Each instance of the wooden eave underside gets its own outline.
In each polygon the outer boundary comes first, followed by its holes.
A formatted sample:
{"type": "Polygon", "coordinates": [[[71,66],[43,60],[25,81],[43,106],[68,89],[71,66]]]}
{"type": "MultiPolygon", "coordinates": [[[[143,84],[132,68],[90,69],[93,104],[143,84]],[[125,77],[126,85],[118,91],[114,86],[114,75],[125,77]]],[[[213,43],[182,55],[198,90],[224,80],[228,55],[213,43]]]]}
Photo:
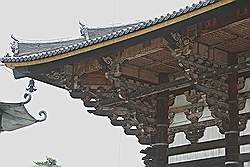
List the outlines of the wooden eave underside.
{"type": "Polygon", "coordinates": [[[199,39],[198,42],[206,45],[210,47],[211,48],[216,48],[223,51],[230,53],[239,53],[247,51],[249,51],[250,41],[250,18],[248,18],[234,23],[222,28],[206,33],[202,34],[199,39]]]}
{"type": "Polygon", "coordinates": [[[206,13],[218,8],[226,6],[236,1],[234,0],[222,0],[214,4],[209,5],[198,10],[193,11],[170,20],[138,31],[131,33],[128,34],[121,37],[110,40],[100,43],[86,47],[70,52],[47,58],[32,61],[17,63],[6,63],[7,66],[11,68],[22,67],[34,65],[43,64],[52,62],[65,59],[74,56],[78,57],[82,57],[83,53],[87,53],[91,51],[97,50],[113,45],[123,42],[128,41],[128,42],[136,37],[141,37],[152,33],[153,34],[159,30],[163,30],[165,28],[172,27],[172,25],[174,25],[178,23],[181,23],[195,17],[206,13]]]}
{"type": "MultiPolygon", "coordinates": [[[[159,73],[167,73],[176,77],[183,76],[182,70],[178,65],[176,58],[172,54],[168,46],[168,42],[163,38],[156,38],[118,50],[112,51],[105,54],[106,58],[108,56],[114,58],[118,57],[127,59],[128,61],[122,65],[121,70],[122,73],[125,77],[137,79],[136,80],[152,84],[158,84],[158,77],[159,73]]],[[[223,65],[227,62],[227,55],[232,52],[236,55],[248,58],[250,49],[250,40],[249,36],[250,32],[250,18],[246,18],[213,31],[203,33],[197,38],[194,46],[193,47],[193,54],[199,57],[210,60],[212,62],[223,65]]],[[[81,80],[83,85],[93,87],[103,86],[108,83],[109,86],[111,86],[104,76],[104,72],[100,72],[101,67],[98,62],[98,57],[93,57],[89,56],[77,61],[65,61],[61,63],[44,64],[43,66],[31,66],[30,71],[33,77],[44,82],[47,82],[39,77],[40,73],[47,73],[56,68],[62,68],[63,65],[74,65],[74,71],[72,75],[77,75],[79,76],[84,75],[85,80],[81,80]]],[[[47,83],[61,87],[55,83],[51,83],[48,81],[47,83]]]]}

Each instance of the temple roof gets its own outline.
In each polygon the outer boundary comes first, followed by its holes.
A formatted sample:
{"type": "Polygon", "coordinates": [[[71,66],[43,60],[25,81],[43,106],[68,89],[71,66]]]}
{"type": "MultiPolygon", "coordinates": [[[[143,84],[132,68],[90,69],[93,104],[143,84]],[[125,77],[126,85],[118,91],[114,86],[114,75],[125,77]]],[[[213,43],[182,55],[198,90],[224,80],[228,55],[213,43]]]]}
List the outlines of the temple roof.
{"type": "MultiPolygon", "coordinates": [[[[236,1],[237,0],[205,0],[198,3],[199,4],[194,4],[168,14],[149,20],[132,24],[117,27],[97,28],[87,28],[89,38],[80,37],[80,38],[68,40],[62,40],[51,42],[24,42],[14,39],[12,46],[12,50],[15,56],[6,56],[1,59],[2,62],[7,64],[14,63],[21,63],[34,61],[39,60],[39,64],[57,60],[76,55],[82,53],[86,52],[106,46],[119,42],[157,30],[176,23],[198,15],[236,1]],[[48,61],[40,61],[42,59],[46,59],[46,57],[48,61]],[[58,55],[63,55],[65,56],[58,57],[58,55]]],[[[31,63],[23,64],[18,66],[34,65],[31,63]]]]}

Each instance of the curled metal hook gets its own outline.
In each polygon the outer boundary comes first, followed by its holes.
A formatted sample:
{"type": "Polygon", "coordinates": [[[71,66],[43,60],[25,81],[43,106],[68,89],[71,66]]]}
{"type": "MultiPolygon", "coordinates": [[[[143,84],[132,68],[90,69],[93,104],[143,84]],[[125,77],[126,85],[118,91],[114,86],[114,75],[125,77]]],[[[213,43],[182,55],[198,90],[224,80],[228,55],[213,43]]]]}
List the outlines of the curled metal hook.
{"type": "Polygon", "coordinates": [[[47,118],[47,113],[44,111],[40,111],[39,114],[41,116],[43,116],[43,118],[39,120],[35,121],[38,122],[42,122],[46,120],[47,118]]]}
{"type": "Polygon", "coordinates": [[[24,96],[24,98],[27,100],[22,103],[25,104],[26,104],[30,102],[32,97],[31,94],[25,93],[24,96]]]}

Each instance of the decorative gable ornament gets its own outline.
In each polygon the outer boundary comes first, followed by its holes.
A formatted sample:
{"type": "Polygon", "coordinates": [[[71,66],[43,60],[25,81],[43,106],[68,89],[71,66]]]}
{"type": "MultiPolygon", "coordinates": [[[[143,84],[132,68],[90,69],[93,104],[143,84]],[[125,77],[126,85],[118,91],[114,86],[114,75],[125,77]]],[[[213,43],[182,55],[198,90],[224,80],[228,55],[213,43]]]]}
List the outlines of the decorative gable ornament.
{"type": "Polygon", "coordinates": [[[18,49],[19,45],[19,41],[15,38],[13,34],[12,33],[11,38],[14,40],[10,43],[12,52],[14,55],[17,55],[19,51],[18,49]]]}
{"type": "Polygon", "coordinates": [[[85,40],[89,40],[89,35],[86,25],[82,24],[79,20],[80,29],[80,33],[81,35],[85,40]]]}

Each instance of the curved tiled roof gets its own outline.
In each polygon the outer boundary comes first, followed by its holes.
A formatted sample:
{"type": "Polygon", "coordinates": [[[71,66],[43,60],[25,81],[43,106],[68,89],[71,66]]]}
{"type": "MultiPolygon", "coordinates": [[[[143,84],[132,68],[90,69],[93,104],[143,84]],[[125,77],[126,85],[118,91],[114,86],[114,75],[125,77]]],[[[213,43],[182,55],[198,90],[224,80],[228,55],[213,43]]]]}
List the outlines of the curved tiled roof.
{"type": "Polygon", "coordinates": [[[80,38],[72,40],[43,43],[18,43],[18,53],[14,56],[9,57],[4,57],[0,60],[4,63],[10,63],[23,62],[37,60],[45,58],[53,57],[60,54],[66,53],[86,47],[100,43],[132,33],[152,26],[157,24],[171,20],[177,17],[185,14],[199,9],[223,0],[206,0],[204,1],[200,1],[199,3],[188,6],[183,9],[169,13],[153,19],[133,24],[117,27],[100,28],[92,29],[88,29],[89,36],[89,40],[85,40],[84,38],[80,38]]]}
{"type": "MultiPolygon", "coordinates": [[[[12,36],[16,41],[18,41],[18,53],[13,55],[15,56],[13,57],[20,57],[30,55],[37,53],[46,52],[52,51],[57,49],[70,47],[86,41],[87,40],[83,37],[82,37],[75,39],[66,39],[54,41],[44,41],[26,42],[22,41],[22,42],[19,41],[12,36]]],[[[108,34],[122,30],[130,26],[133,26],[133,24],[131,24],[127,25],[119,26],[115,27],[97,28],[93,28],[87,29],[88,33],[90,39],[93,39],[104,36],[107,34],[108,34]]]]}

